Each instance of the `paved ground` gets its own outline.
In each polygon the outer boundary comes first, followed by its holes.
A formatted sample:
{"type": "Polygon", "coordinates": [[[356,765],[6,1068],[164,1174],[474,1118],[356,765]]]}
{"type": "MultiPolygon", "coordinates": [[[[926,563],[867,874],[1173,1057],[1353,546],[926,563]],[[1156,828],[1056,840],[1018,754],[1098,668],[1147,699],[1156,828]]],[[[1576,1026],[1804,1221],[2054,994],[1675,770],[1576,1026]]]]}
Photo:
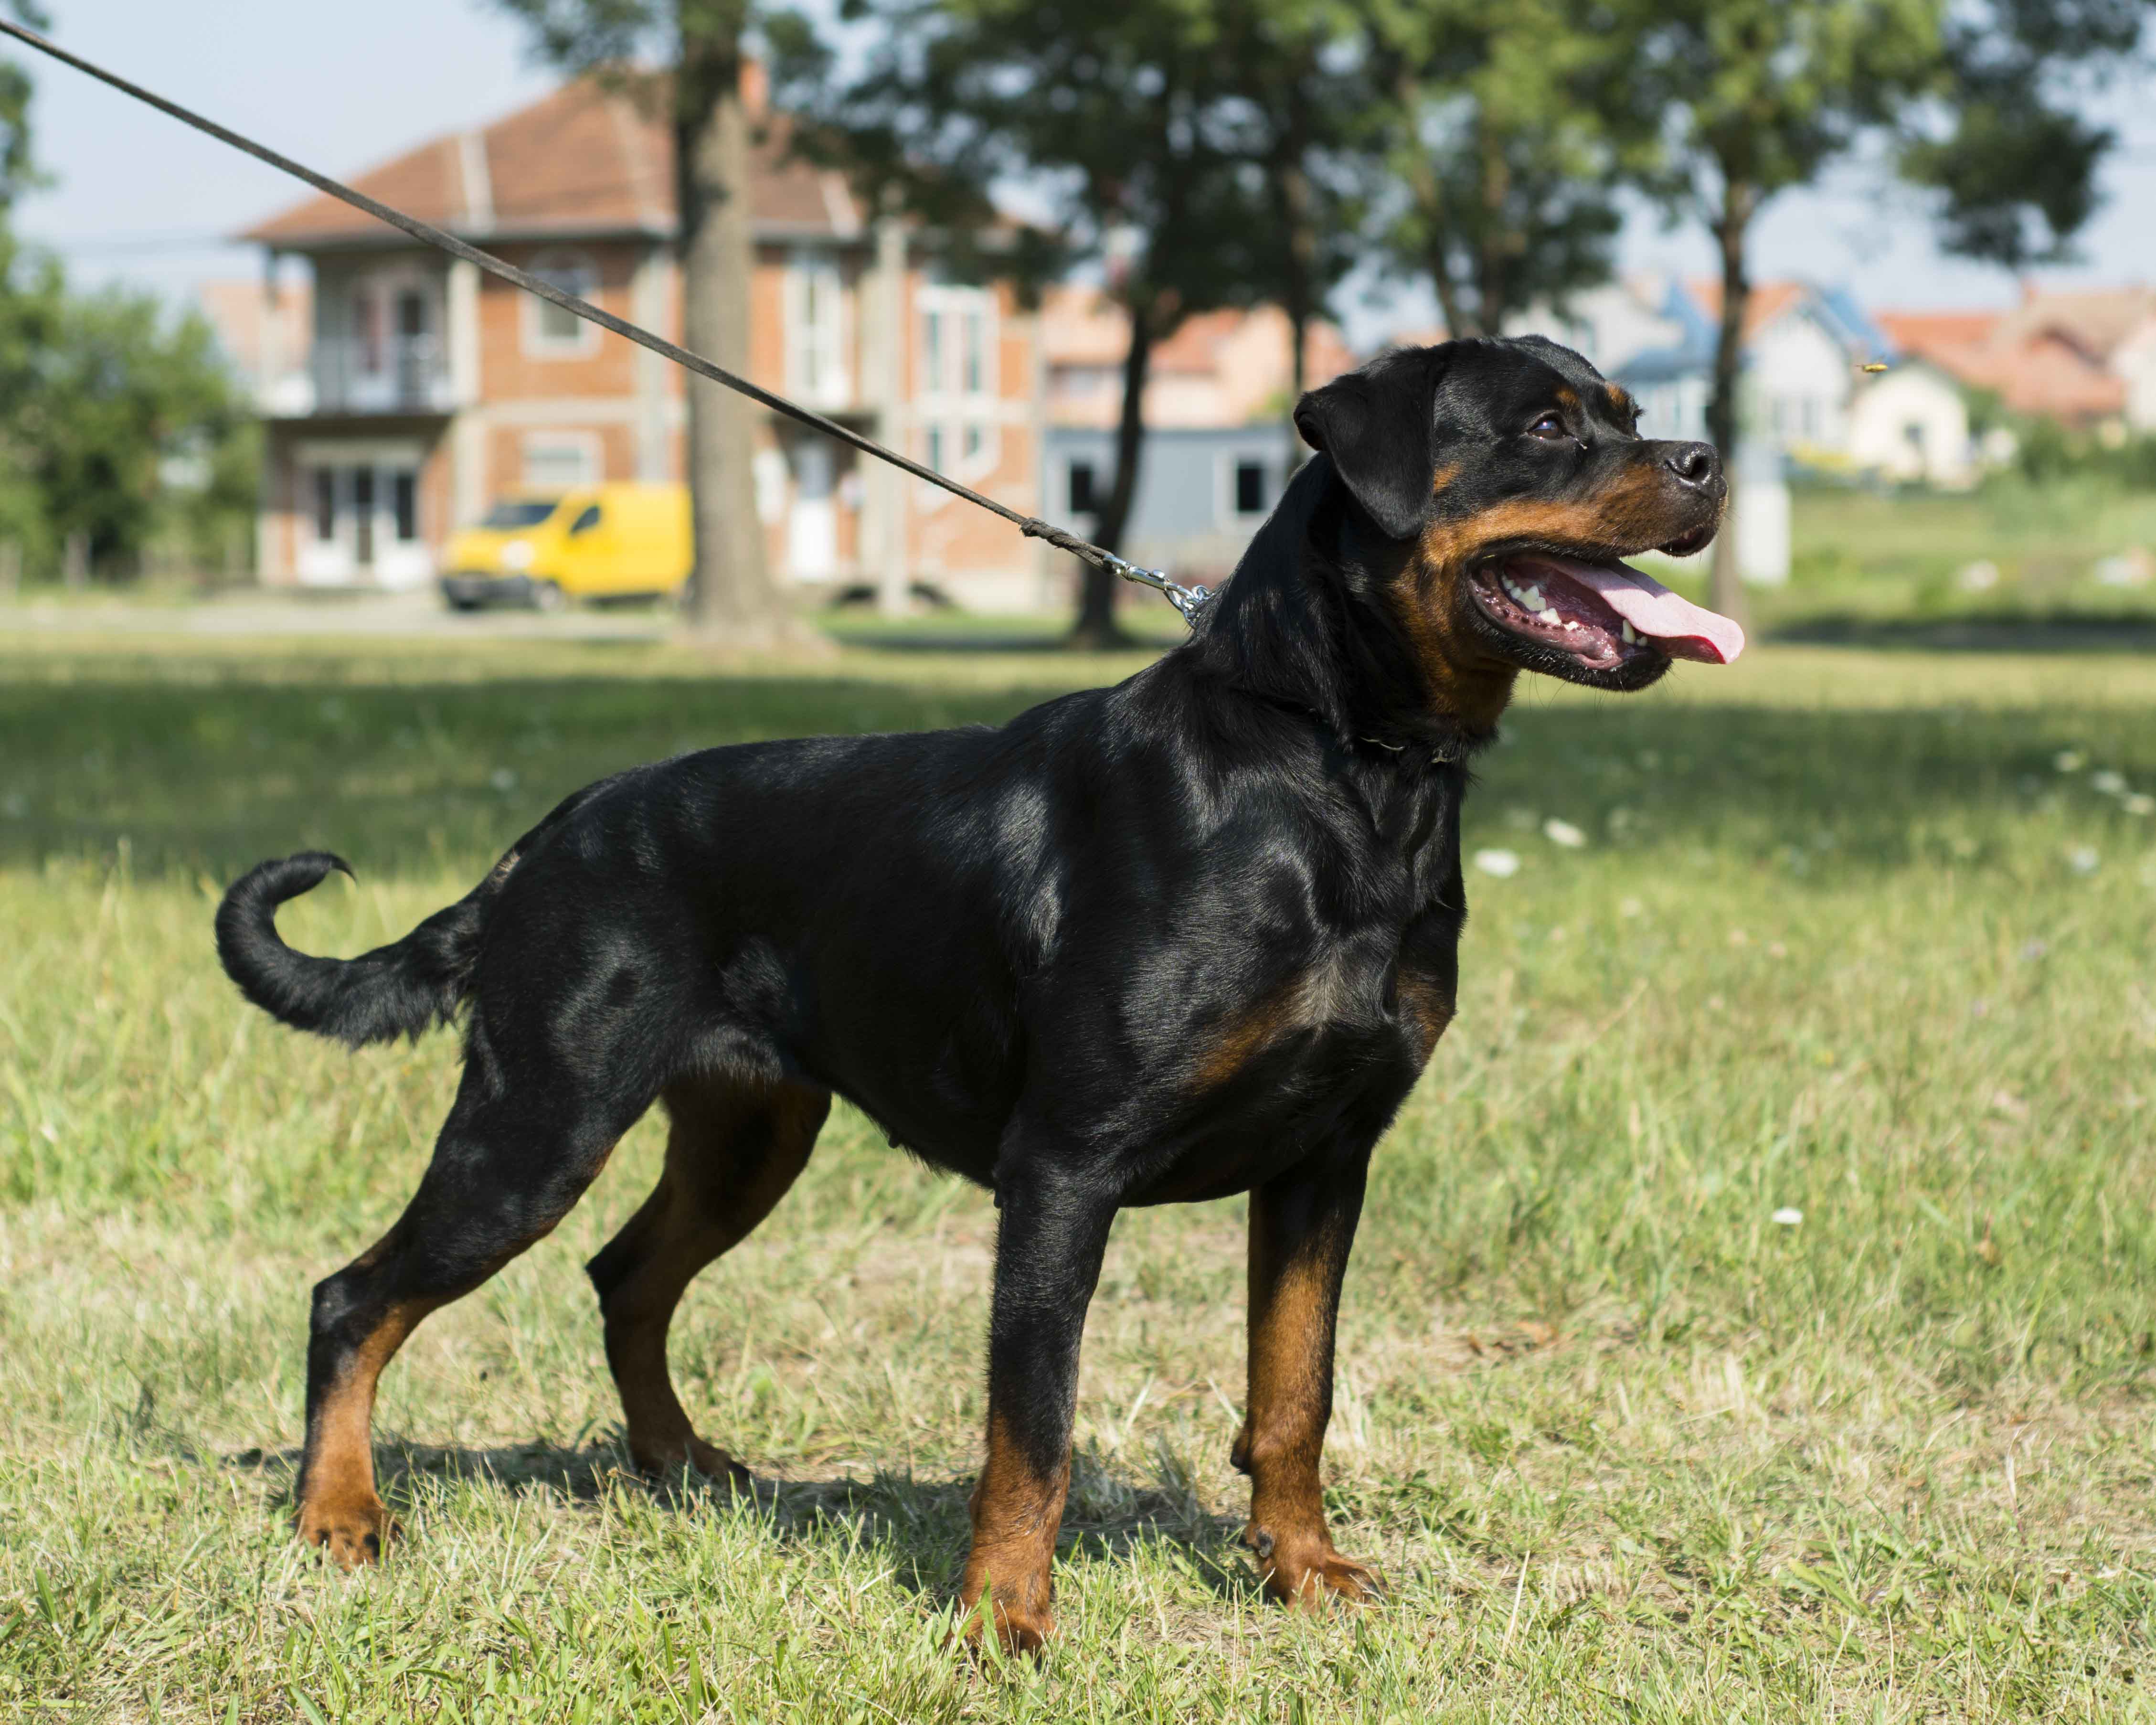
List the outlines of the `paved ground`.
{"type": "Polygon", "coordinates": [[[500,638],[644,639],[660,638],[674,628],[674,612],[668,607],[572,608],[556,615],[512,609],[452,614],[431,591],[389,594],[273,594],[256,591],[192,602],[162,604],[131,599],[0,604],[0,632],[56,634],[140,634],[222,635],[362,634],[373,636],[416,634],[500,638]]]}

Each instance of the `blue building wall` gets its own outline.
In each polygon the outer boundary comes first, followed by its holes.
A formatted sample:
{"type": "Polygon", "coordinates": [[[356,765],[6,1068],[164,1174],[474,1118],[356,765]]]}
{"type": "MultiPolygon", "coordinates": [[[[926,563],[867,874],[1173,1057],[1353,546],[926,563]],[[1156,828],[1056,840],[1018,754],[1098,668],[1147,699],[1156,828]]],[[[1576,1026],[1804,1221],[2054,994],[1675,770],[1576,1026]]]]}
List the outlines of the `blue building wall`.
{"type": "MultiPolygon", "coordinates": [[[[1291,449],[1306,454],[1283,424],[1233,427],[1148,430],[1142,449],[1139,478],[1123,552],[1135,561],[1199,580],[1224,577],[1280,496],[1291,449]],[[1237,506],[1255,497],[1260,506],[1251,511],[1237,506]]],[[[1078,469],[1090,467],[1096,498],[1103,501],[1114,478],[1115,437],[1112,430],[1051,426],[1045,440],[1042,492],[1045,515],[1083,535],[1090,534],[1097,516],[1074,506],[1073,482],[1078,469]]]]}

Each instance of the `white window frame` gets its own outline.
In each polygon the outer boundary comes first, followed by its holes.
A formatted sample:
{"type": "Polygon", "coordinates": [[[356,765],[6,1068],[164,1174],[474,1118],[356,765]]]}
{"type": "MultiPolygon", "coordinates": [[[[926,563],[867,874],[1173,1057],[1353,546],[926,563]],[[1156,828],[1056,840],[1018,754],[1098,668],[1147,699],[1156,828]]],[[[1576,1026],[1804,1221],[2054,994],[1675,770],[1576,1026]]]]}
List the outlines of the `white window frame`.
{"type": "Polygon", "coordinates": [[[1254,454],[1231,450],[1222,453],[1217,471],[1219,519],[1240,526],[1261,522],[1270,513],[1281,489],[1276,482],[1275,463],[1262,453],[1254,454]],[[1244,512],[1237,506],[1236,470],[1247,462],[1259,466],[1270,501],[1263,503],[1255,512],[1244,512]]]}
{"type": "MultiPolygon", "coordinates": [[[[544,313],[559,309],[533,295],[526,295],[521,328],[521,349],[526,357],[546,359],[587,357],[598,348],[600,332],[597,326],[583,318],[576,319],[572,335],[552,336],[544,329],[544,313]]],[[[534,259],[527,267],[530,271],[578,297],[596,302],[601,278],[595,261],[586,253],[570,251],[548,251],[534,259]]]]}
{"type": "MultiPolygon", "coordinates": [[[[973,481],[994,471],[1002,459],[998,310],[995,293],[990,289],[941,285],[922,287],[916,294],[917,387],[915,392],[920,458],[952,477],[973,481]],[[964,449],[970,434],[976,447],[969,455],[964,449]]],[[[923,504],[932,508],[949,501],[949,493],[923,485],[923,504]]]]}
{"type": "Polygon", "coordinates": [[[603,440],[597,432],[572,430],[541,430],[525,433],[520,443],[520,484],[526,490],[567,491],[603,482],[605,475],[603,440]],[[536,449],[576,450],[585,470],[586,477],[564,482],[535,479],[532,475],[533,456],[536,449]]]}
{"type": "Polygon", "coordinates": [[[783,321],[787,388],[796,398],[825,407],[846,405],[853,398],[849,364],[848,321],[844,279],[837,254],[826,249],[804,247],[795,250],[784,274],[783,321]]]}

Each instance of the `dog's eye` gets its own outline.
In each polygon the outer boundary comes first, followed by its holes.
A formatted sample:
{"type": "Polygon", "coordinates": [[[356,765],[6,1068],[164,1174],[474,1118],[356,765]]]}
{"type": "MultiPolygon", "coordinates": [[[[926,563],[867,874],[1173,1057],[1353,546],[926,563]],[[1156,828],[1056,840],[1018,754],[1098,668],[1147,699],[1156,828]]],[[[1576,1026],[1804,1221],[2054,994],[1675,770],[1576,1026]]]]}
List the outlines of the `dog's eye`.
{"type": "Polygon", "coordinates": [[[1529,429],[1529,434],[1543,439],[1558,440],[1568,438],[1569,434],[1561,417],[1554,412],[1542,415],[1529,429]]]}

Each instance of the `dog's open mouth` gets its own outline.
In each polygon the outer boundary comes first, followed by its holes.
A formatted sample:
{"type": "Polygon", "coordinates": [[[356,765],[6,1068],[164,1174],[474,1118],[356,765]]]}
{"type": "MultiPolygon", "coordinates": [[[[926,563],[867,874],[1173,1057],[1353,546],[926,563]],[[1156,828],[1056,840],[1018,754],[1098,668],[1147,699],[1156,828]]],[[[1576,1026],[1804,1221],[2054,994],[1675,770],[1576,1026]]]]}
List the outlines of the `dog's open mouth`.
{"type": "Polygon", "coordinates": [[[1565,651],[1590,670],[1611,670],[1643,652],[1721,665],[1734,660],[1744,648],[1744,632],[1736,621],[1697,605],[1614,558],[1589,560],[1541,552],[1517,552],[1486,563],[1475,571],[1469,584],[1478,606],[1492,622],[1523,640],[1565,651]]]}

